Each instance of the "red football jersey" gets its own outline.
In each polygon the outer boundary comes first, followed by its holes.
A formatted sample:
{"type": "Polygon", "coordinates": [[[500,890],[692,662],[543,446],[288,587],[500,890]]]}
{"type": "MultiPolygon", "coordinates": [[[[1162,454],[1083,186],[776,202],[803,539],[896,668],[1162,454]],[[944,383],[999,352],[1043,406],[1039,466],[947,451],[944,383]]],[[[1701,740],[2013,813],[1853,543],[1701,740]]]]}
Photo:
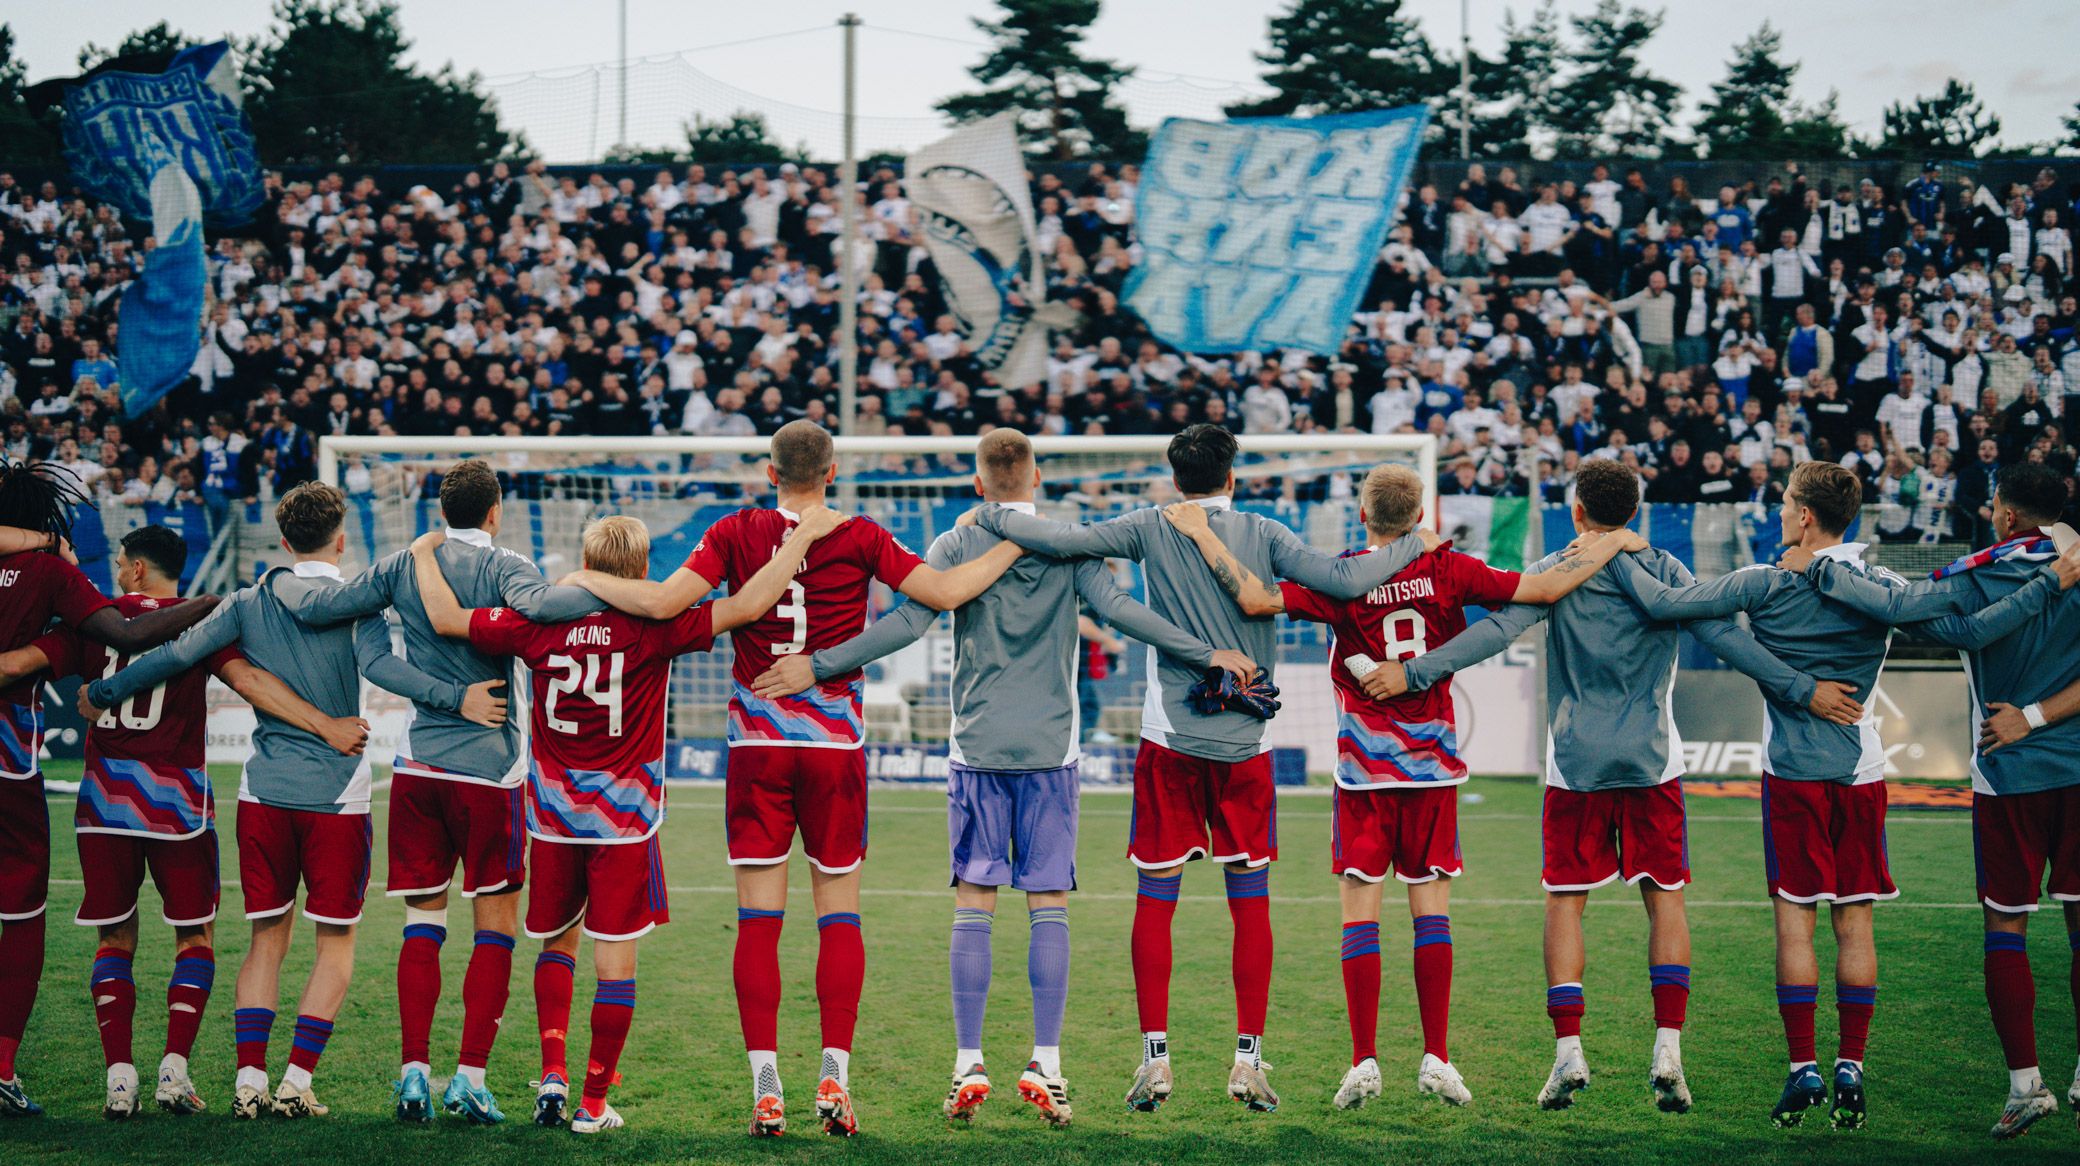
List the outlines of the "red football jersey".
{"type": "MultiPolygon", "coordinates": [[[[875,522],[855,516],[813,545],[791,584],[774,609],[730,634],[734,653],[729,734],[731,743],[855,747],[862,741],[859,671],[833,678],[794,697],[766,701],[751,692],[751,683],[780,657],[831,648],[859,634],[867,621],[870,578],[896,589],[924,561],[875,522]]],[[[689,571],[736,590],[775,556],[796,522],[786,510],[746,508],[711,525],[684,565],[689,571]]]]}
{"type": "Polygon", "coordinates": [[[507,607],[476,609],[470,615],[470,641],[482,651],[519,657],[531,670],[531,758],[528,806],[530,832],[556,840],[606,843],[639,841],[654,833],[662,819],[665,701],[672,658],[713,647],[712,607],[703,603],[668,621],[649,621],[610,609],[564,624],[535,624],[507,607]]]}
{"type": "MultiPolygon", "coordinates": [[[[206,828],[213,810],[205,768],[208,677],[245,658],[236,646],[219,650],[204,663],[110,709],[88,730],[85,745],[85,770],[75,812],[75,827],[82,832],[187,836],[206,828]]],[[[69,629],[57,629],[34,641],[49,661],[53,676],[80,676],[85,681],[112,677],[130,661],[119,653],[69,629]]],[[[183,598],[156,598],[132,593],[114,601],[125,619],[184,602],[183,598]]]]}
{"type": "Polygon", "coordinates": [[[1442,683],[1380,703],[1366,696],[1345,661],[1358,654],[1375,662],[1411,660],[1448,641],[1466,628],[1465,606],[1498,607],[1510,601],[1521,579],[1518,573],[1494,569],[1447,546],[1423,556],[1378,588],[1354,600],[1336,600],[1294,583],[1280,583],[1288,616],[1330,625],[1330,669],[1339,709],[1338,784],[1350,788],[1374,788],[1408,783],[1453,784],[1466,780],[1466,768],[1458,757],[1450,684],[1442,683]]]}
{"type": "MultiPolygon", "coordinates": [[[[111,603],[77,568],[56,555],[44,552],[28,552],[0,557],[0,652],[26,647],[46,630],[54,617],[68,626],[76,626],[88,616],[111,603]]],[[[43,734],[43,720],[39,694],[41,679],[32,677],[0,689],[0,779],[27,779],[37,774],[43,734]]]]}

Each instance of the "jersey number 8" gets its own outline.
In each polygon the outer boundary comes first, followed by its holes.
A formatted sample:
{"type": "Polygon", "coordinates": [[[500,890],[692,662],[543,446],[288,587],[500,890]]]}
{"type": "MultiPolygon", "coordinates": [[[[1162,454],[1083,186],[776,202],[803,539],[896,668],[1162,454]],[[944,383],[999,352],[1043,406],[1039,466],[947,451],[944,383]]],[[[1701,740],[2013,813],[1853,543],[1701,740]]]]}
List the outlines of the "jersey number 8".
{"type": "Polygon", "coordinates": [[[577,735],[581,728],[576,722],[559,719],[555,713],[559,693],[582,694],[607,711],[607,736],[619,738],[623,728],[622,683],[624,667],[624,653],[616,652],[608,656],[589,655],[580,660],[561,655],[551,656],[548,661],[550,668],[563,670],[563,675],[550,679],[543,710],[544,721],[552,729],[562,734],[577,735]],[[603,683],[601,663],[607,661],[603,683]]]}
{"type": "Polygon", "coordinates": [[[1425,619],[1419,611],[1408,607],[1390,613],[1382,619],[1382,636],[1384,652],[1391,659],[1406,661],[1423,655],[1427,649],[1427,627],[1425,619]]]}

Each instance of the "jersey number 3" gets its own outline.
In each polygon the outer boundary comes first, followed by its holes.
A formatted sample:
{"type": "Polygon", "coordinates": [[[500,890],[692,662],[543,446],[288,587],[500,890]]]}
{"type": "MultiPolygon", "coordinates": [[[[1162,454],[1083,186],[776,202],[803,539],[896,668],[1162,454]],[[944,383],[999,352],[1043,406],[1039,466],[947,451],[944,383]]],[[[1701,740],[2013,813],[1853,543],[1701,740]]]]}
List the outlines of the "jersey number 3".
{"type": "Polygon", "coordinates": [[[1419,611],[1409,608],[1395,611],[1382,618],[1382,636],[1384,652],[1391,659],[1406,661],[1423,655],[1427,649],[1427,627],[1425,619],[1419,611]]]}
{"type": "Polygon", "coordinates": [[[581,660],[561,655],[550,656],[549,668],[562,670],[563,675],[550,679],[543,710],[544,722],[556,732],[575,736],[581,732],[577,722],[559,719],[556,710],[559,693],[582,694],[607,711],[607,736],[619,738],[622,734],[623,724],[622,686],[624,667],[624,653],[616,652],[608,656],[588,655],[581,660]]]}
{"type": "Polygon", "coordinates": [[[807,626],[807,611],[804,586],[798,581],[788,583],[786,597],[772,609],[774,616],[792,622],[792,639],[785,643],[772,643],[770,648],[773,655],[780,656],[799,654],[805,650],[807,626]]]}

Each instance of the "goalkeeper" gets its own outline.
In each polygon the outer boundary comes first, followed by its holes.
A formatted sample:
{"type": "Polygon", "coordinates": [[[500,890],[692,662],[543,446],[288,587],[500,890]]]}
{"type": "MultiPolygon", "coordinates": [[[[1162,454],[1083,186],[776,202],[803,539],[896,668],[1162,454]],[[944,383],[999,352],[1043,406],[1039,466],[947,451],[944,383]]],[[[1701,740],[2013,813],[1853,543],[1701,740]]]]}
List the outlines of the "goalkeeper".
{"type": "MultiPolygon", "coordinates": [[[[1135,1110],[1154,1111],[1173,1091],[1167,1025],[1172,950],[1171,927],[1184,863],[1202,857],[1223,864],[1234,931],[1233,962],[1238,1034],[1228,1092],[1255,1111],[1271,1111],[1278,1100],[1266,1076],[1261,1054],[1273,949],[1268,910],[1268,865],[1276,856],[1275,805],[1265,719],[1277,650],[1275,621],[1245,615],[1230,598],[1240,579],[1208,567],[1192,540],[1171,527],[1155,507],[1079,527],[991,504],[975,516],[981,528],[1042,554],[1071,558],[1122,557],[1143,563],[1151,609],[1202,642],[1235,646],[1264,669],[1254,711],[1198,712],[1190,693],[1202,680],[1200,668],[1157,655],[1150,670],[1134,779],[1134,817],[1128,857],[1142,871],[1132,936],[1132,961],[1143,1036],[1143,1058],[1126,1099],[1135,1110]]],[[[1239,565],[1265,579],[1291,579],[1340,599],[1357,598],[1384,584],[1428,548],[1414,533],[1364,556],[1343,558],[1313,550],[1277,521],[1233,509],[1235,438],[1220,427],[1198,424],[1174,437],[1167,451],[1176,487],[1204,516],[1239,565]]]]}

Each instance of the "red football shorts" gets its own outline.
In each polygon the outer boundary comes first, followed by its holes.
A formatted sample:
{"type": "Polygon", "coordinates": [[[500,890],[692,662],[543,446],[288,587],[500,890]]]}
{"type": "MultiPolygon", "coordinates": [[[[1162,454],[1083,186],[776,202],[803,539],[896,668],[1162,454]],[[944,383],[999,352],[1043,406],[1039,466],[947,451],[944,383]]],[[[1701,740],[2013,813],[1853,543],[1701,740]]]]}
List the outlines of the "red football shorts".
{"type": "Polygon", "coordinates": [[[282,915],[294,906],[299,880],[305,888],[303,916],[316,922],[353,925],[361,918],[369,878],[372,850],[372,820],[369,814],[326,813],[289,809],[243,800],[238,803],[236,829],[240,874],[248,919],[282,915]]]}
{"type": "Polygon", "coordinates": [[[1885,830],[1887,790],[1882,780],[1853,785],[1830,781],[1793,781],[1764,774],[1762,785],[1766,877],[1770,894],[1795,903],[1853,903],[1895,898],[1899,893],[1889,874],[1885,830]]]}
{"type": "Polygon", "coordinates": [[[519,890],[525,881],[525,829],[522,787],[499,787],[485,782],[433,778],[400,772],[394,776],[391,791],[387,842],[388,860],[388,896],[430,895],[449,888],[459,858],[462,869],[462,897],[519,890]]]}
{"type": "Polygon", "coordinates": [[[1136,755],[1128,857],[1138,868],[1161,869],[1199,858],[1261,866],[1277,859],[1275,788],[1268,752],[1240,762],[1218,762],[1195,757],[1143,739],[1136,755]]]}
{"type": "Polygon", "coordinates": [[[583,934],[602,941],[635,940],[670,920],[658,835],[641,842],[603,845],[530,838],[534,874],[524,925],[529,938],[547,939],[561,934],[583,919],[583,934]]]}
{"type": "Polygon", "coordinates": [[[728,749],[725,796],[728,861],[731,865],[771,865],[786,862],[797,831],[811,865],[826,873],[839,874],[857,869],[866,854],[868,829],[865,755],[863,750],[788,746],[748,746],[737,742],[728,749]]]}
{"type": "Polygon", "coordinates": [[[2080,901],[2080,784],[2051,790],[2001,796],[1973,794],[1973,830],[1979,894],[1985,906],[2012,913],[2035,912],[2048,867],[2048,889],[2052,899],[2064,902],[2080,901]]]}
{"type": "Polygon", "coordinates": [[[0,921],[34,918],[42,913],[46,907],[50,865],[49,819],[43,779],[40,774],[24,779],[0,779],[0,921]]]}
{"type": "Polygon", "coordinates": [[[74,922],[88,926],[111,925],[128,919],[138,910],[140,889],[148,871],[161,897],[163,921],[174,926],[198,926],[215,920],[220,894],[218,838],[213,828],[181,839],[85,832],[75,834],[84,882],[84,896],[74,922]]]}
{"type": "Polygon", "coordinates": [[[1547,891],[1587,891],[1621,878],[1631,885],[1647,878],[1666,891],[1680,889],[1689,881],[1686,816],[1680,778],[1652,786],[1580,792],[1553,786],[1546,787],[1542,818],[1542,883],[1547,891]]]}
{"type": "Polygon", "coordinates": [[[1338,876],[1352,876],[1373,884],[1385,880],[1390,868],[1400,881],[1411,884],[1428,882],[1440,877],[1455,877],[1463,872],[1457,830],[1458,785],[1433,787],[1413,783],[1403,786],[1353,790],[1340,787],[1333,788],[1331,871],[1338,876]]]}

